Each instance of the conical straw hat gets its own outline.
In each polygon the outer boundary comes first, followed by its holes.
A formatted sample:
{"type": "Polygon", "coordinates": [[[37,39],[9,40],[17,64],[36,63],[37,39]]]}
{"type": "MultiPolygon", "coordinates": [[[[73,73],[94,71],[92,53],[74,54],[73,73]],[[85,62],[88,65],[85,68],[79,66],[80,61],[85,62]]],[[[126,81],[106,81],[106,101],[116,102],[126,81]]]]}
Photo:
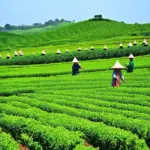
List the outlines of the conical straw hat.
{"type": "Polygon", "coordinates": [[[78,51],[81,51],[82,50],[80,46],[78,49],[78,51]]]}
{"type": "Polygon", "coordinates": [[[126,67],[124,67],[120,64],[118,60],[117,60],[113,67],[110,68],[117,69],[122,69],[126,67]]]}
{"type": "Polygon", "coordinates": [[[72,62],[74,63],[78,63],[79,62],[75,56],[72,62]]]}
{"type": "Polygon", "coordinates": [[[8,52],[7,57],[11,58],[9,57],[11,57],[9,53],[8,52]]]}
{"type": "Polygon", "coordinates": [[[67,48],[66,50],[67,54],[69,51],[67,48]]]}
{"type": "Polygon", "coordinates": [[[130,42],[128,46],[130,47],[133,46],[131,42],[130,42]]]}
{"type": "Polygon", "coordinates": [[[22,52],[22,50],[21,50],[17,53],[21,54],[22,52]]]}
{"type": "Polygon", "coordinates": [[[2,57],[1,53],[0,55],[0,59],[2,57]]]}
{"type": "Polygon", "coordinates": [[[136,58],[132,55],[134,54],[131,54],[127,57],[130,58],[136,58]]]}
{"type": "Polygon", "coordinates": [[[41,54],[45,55],[46,53],[44,49],[41,54]]]}
{"type": "Polygon", "coordinates": [[[148,40],[144,39],[143,44],[147,43],[147,41],[148,40]]]}
{"type": "Polygon", "coordinates": [[[16,50],[14,53],[15,56],[18,56],[18,54],[16,50]]]}
{"type": "Polygon", "coordinates": [[[148,44],[147,40],[144,44],[144,45],[148,45],[148,44]]]}
{"type": "Polygon", "coordinates": [[[91,46],[92,51],[94,48],[95,50],[94,46],[91,46]]]}
{"type": "Polygon", "coordinates": [[[135,39],[134,44],[137,44],[136,40],[135,39]]]}
{"type": "Polygon", "coordinates": [[[21,51],[20,56],[23,56],[25,54],[22,52],[21,51]]]}
{"type": "Polygon", "coordinates": [[[61,54],[60,50],[58,49],[56,52],[56,54],[61,54]]]}
{"type": "Polygon", "coordinates": [[[120,43],[120,47],[123,47],[123,45],[124,44],[120,43]]]}
{"type": "Polygon", "coordinates": [[[106,45],[105,44],[104,49],[108,49],[106,45]]]}
{"type": "Polygon", "coordinates": [[[19,51],[20,56],[23,56],[24,54],[22,50],[19,51]]]}

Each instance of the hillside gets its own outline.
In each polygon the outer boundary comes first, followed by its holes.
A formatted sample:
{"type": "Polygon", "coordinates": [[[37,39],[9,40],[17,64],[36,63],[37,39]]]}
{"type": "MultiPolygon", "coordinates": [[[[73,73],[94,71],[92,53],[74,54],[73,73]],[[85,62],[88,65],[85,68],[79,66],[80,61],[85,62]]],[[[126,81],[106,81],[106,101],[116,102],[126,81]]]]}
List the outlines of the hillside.
{"type": "Polygon", "coordinates": [[[35,34],[25,34],[21,35],[0,33],[0,49],[3,50],[7,50],[11,49],[13,50],[17,48],[37,47],[46,46],[56,46],[55,48],[61,45],[88,45],[88,43],[103,44],[118,42],[123,42],[131,40],[138,39],[143,40],[143,38],[145,38],[150,39],[150,24],[126,24],[122,22],[110,21],[82,21],[84,22],[75,23],[67,26],[63,26],[46,32],[43,32],[35,34]]]}
{"type": "Polygon", "coordinates": [[[73,24],[73,22],[61,22],[59,23],[54,25],[50,25],[46,26],[38,27],[35,28],[35,27],[31,29],[23,30],[19,29],[17,30],[13,30],[9,31],[9,33],[20,34],[32,34],[36,33],[47,32],[49,30],[51,30],[61,27],[73,24]]]}

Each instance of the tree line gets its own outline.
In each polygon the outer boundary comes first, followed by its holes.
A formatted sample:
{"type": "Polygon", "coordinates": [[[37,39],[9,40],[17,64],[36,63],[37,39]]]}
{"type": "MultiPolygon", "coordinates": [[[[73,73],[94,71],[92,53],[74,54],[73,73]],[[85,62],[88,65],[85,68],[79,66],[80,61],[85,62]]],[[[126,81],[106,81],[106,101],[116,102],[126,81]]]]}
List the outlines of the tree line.
{"type": "Polygon", "coordinates": [[[58,25],[59,23],[68,22],[74,22],[74,20],[72,21],[70,21],[63,19],[58,20],[60,19],[54,19],[56,20],[52,20],[46,21],[46,22],[42,24],[43,23],[35,23],[32,25],[17,25],[17,26],[6,23],[8,24],[4,24],[6,25],[4,27],[0,26],[0,31],[7,31],[20,29],[21,30],[26,30],[34,28],[45,27],[51,25],[58,25]]]}

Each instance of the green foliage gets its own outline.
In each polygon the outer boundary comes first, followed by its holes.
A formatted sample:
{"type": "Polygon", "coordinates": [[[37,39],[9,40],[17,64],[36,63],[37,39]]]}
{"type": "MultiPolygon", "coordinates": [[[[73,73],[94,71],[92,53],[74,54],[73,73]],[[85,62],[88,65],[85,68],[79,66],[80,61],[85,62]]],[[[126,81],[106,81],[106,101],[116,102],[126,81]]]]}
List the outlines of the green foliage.
{"type": "MultiPolygon", "coordinates": [[[[45,65],[21,66],[0,66],[1,77],[5,78],[0,80],[0,94],[0,129],[11,135],[15,140],[32,149],[42,149],[46,150],[50,149],[54,150],[60,149],[64,150],[81,149],[88,149],[117,150],[148,150],[150,147],[150,102],[149,95],[150,84],[148,81],[150,80],[149,63],[149,55],[145,56],[137,56],[135,60],[135,69],[133,73],[127,73],[123,70],[123,74],[127,82],[121,84],[121,87],[117,88],[111,87],[112,73],[109,68],[114,64],[116,58],[93,61],[81,62],[81,65],[86,66],[88,69],[77,76],[71,76],[71,74],[61,75],[68,72],[71,67],[71,63],[65,63],[45,65]],[[48,73],[58,72],[59,76],[44,77],[40,77],[40,75],[48,73]],[[90,146],[86,148],[86,142],[90,146]],[[20,76],[24,74],[24,78],[20,76]],[[38,78],[34,76],[39,75],[38,78]]],[[[128,58],[119,58],[121,64],[128,62],[128,58]]]]}
{"type": "Polygon", "coordinates": [[[21,137],[23,144],[30,148],[30,149],[35,150],[43,150],[42,146],[37,142],[34,142],[32,137],[30,137],[26,134],[22,133],[24,134],[21,134],[21,137]]]}
{"type": "MultiPolygon", "coordinates": [[[[77,145],[84,142],[83,141],[81,138],[84,135],[78,132],[69,131],[63,128],[57,127],[59,128],[54,128],[50,126],[45,126],[43,125],[39,122],[32,119],[26,119],[22,117],[18,117],[7,115],[1,115],[0,118],[0,123],[1,127],[9,132],[11,132],[12,136],[14,136],[16,139],[19,138],[22,133],[25,133],[33,137],[34,140],[40,143],[44,150],[55,149],[53,150],[60,149],[64,150],[63,149],[67,150],[72,149],[77,145]]],[[[23,138],[25,138],[24,135],[23,138]]],[[[31,142],[31,139],[30,140],[31,142]]],[[[32,144],[31,145],[32,147],[32,144]]]]}
{"type": "Polygon", "coordinates": [[[68,21],[64,19],[58,20],[60,19],[56,19],[54,20],[50,20],[44,23],[45,24],[39,23],[35,23],[32,25],[20,25],[18,26],[7,24],[3,27],[0,28],[0,31],[6,31],[4,32],[14,31],[15,33],[15,30],[20,30],[20,32],[24,30],[29,30],[35,28],[47,27],[47,26],[51,25],[56,26],[62,23],[71,23],[69,24],[73,23],[70,21],[68,21]]]}
{"type": "Polygon", "coordinates": [[[19,150],[19,144],[8,134],[4,132],[0,133],[0,149],[3,150],[19,150]]]}
{"type": "Polygon", "coordinates": [[[69,53],[64,53],[57,55],[59,54],[51,54],[51,53],[44,56],[34,56],[34,55],[19,57],[14,57],[11,59],[0,59],[0,65],[22,65],[37,64],[52,63],[61,62],[65,62],[72,61],[75,55],[79,60],[89,60],[103,58],[109,58],[118,57],[127,56],[132,53],[132,54],[136,56],[141,55],[143,55],[150,54],[150,46],[145,47],[141,45],[142,46],[133,46],[135,47],[121,49],[117,48],[110,49],[105,51],[106,50],[100,49],[86,51],[82,51],[78,52],[79,51],[73,51],[69,53]]]}

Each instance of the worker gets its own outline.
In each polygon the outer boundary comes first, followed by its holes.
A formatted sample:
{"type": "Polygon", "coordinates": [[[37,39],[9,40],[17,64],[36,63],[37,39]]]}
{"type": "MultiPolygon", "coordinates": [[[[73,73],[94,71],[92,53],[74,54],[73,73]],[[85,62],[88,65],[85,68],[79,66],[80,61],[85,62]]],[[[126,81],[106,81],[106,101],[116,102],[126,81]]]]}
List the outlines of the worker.
{"type": "Polygon", "coordinates": [[[134,60],[132,59],[136,58],[132,55],[134,54],[130,54],[128,58],[130,59],[129,65],[126,65],[127,69],[127,72],[133,72],[134,66],[134,60]]]}
{"type": "Polygon", "coordinates": [[[9,53],[8,53],[6,57],[6,59],[10,59],[11,57],[9,53]]]}
{"type": "Polygon", "coordinates": [[[79,62],[75,56],[73,60],[72,63],[73,61],[72,71],[72,75],[77,75],[79,73],[79,69],[83,69],[79,64],[79,62]]]}
{"type": "Polygon", "coordinates": [[[120,79],[125,82],[126,82],[122,74],[121,69],[125,68],[123,67],[117,60],[115,64],[112,68],[114,69],[112,76],[112,86],[115,87],[119,87],[120,85],[120,79]]]}

